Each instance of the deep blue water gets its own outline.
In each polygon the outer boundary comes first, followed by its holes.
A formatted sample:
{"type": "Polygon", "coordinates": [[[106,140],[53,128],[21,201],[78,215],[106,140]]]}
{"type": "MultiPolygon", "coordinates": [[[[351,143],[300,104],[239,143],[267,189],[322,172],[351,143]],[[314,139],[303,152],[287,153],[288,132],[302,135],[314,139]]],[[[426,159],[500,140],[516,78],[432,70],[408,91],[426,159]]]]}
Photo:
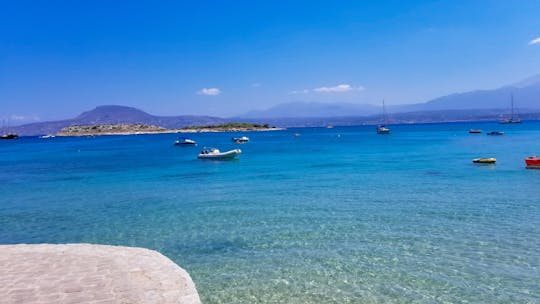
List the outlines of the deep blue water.
{"type": "Polygon", "coordinates": [[[493,123],[473,123],[393,126],[392,135],[377,135],[372,127],[302,128],[281,131],[246,133],[252,141],[239,147],[244,151],[238,161],[218,162],[196,160],[196,156],[202,145],[215,146],[223,150],[234,147],[230,133],[192,134],[200,144],[198,148],[172,146],[175,135],[110,136],[90,138],[23,138],[13,141],[0,141],[0,244],[81,242],[138,246],[159,250],[187,270],[194,280],[204,303],[535,303],[540,300],[540,170],[525,170],[523,158],[540,153],[540,122],[526,122],[520,125],[500,125],[493,123]],[[473,128],[507,131],[506,136],[469,135],[466,130],[473,128]],[[497,157],[497,165],[473,165],[470,159],[482,156],[497,157]]]}

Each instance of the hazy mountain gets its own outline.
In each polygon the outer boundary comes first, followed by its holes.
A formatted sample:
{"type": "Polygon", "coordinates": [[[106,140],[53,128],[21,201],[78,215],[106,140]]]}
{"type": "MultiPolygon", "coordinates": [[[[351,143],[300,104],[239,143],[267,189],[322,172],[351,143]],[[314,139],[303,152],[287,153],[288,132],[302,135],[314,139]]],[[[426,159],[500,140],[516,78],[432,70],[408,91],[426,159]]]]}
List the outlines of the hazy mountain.
{"type": "Polygon", "coordinates": [[[376,106],[365,104],[339,103],[304,102],[291,102],[279,104],[266,110],[251,111],[245,114],[238,116],[244,118],[272,118],[295,117],[326,117],[349,116],[361,116],[370,115],[381,112],[381,108],[376,106]]]}
{"type": "Polygon", "coordinates": [[[221,123],[227,120],[218,117],[185,115],[183,116],[155,116],[135,108],[122,106],[109,105],[105,106],[99,106],[92,110],[83,113],[72,119],[57,121],[33,123],[10,128],[20,135],[31,135],[52,134],[56,133],[66,126],[79,125],[107,124],[126,123],[141,123],[154,125],[169,128],[176,128],[193,125],[203,125],[221,123]]]}
{"type": "Polygon", "coordinates": [[[513,93],[515,108],[519,111],[523,112],[540,109],[540,75],[536,75],[514,84],[491,90],[479,90],[461,93],[453,94],[437,98],[424,103],[390,107],[393,112],[425,111],[450,110],[496,109],[506,110],[510,109],[511,97],[513,93]]]}
{"type": "MultiPolygon", "coordinates": [[[[479,90],[461,93],[457,93],[444,96],[422,103],[394,106],[389,106],[387,111],[395,113],[450,110],[466,110],[495,109],[501,112],[508,112],[510,108],[510,96],[513,94],[516,109],[521,112],[529,112],[540,109],[540,74],[510,85],[491,90],[479,90]]],[[[339,103],[299,102],[291,102],[279,104],[266,110],[252,111],[240,116],[246,118],[280,118],[297,117],[301,118],[310,117],[325,117],[362,116],[378,114],[382,111],[380,106],[365,104],[339,103]]]]}
{"type": "Polygon", "coordinates": [[[533,76],[520,81],[511,85],[511,86],[519,88],[531,86],[534,86],[540,84],[540,74],[533,76]]]}
{"type": "MultiPolygon", "coordinates": [[[[496,121],[506,117],[501,114],[501,109],[477,109],[473,110],[449,110],[427,111],[396,113],[389,114],[388,124],[394,124],[434,123],[443,122],[485,121],[496,121]]],[[[328,117],[296,117],[274,118],[265,118],[265,123],[279,127],[322,127],[330,125],[339,126],[372,125],[380,124],[383,121],[381,115],[371,115],[369,116],[350,116],[328,117]]],[[[540,120],[540,111],[521,114],[519,117],[525,121],[530,120],[540,120]]],[[[250,122],[260,122],[256,119],[246,118],[244,120],[250,122]]]]}

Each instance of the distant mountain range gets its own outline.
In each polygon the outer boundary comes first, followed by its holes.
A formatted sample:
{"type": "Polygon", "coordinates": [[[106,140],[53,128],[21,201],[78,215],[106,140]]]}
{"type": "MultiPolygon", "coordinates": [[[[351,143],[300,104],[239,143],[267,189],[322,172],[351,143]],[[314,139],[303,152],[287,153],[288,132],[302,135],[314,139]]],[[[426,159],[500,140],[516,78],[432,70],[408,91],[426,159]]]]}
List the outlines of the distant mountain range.
{"type": "MultiPolygon", "coordinates": [[[[501,114],[501,110],[479,109],[474,110],[449,110],[427,111],[396,113],[391,114],[388,121],[389,124],[403,124],[426,123],[449,122],[478,121],[494,121],[501,120],[507,116],[501,114]]],[[[381,123],[382,119],[381,115],[370,115],[368,116],[350,116],[322,117],[294,117],[272,118],[265,118],[264,122],[277,127],[318,127],[331,125],[336,126],[373,125],[381,123]]],[[[523,121],[534,120],[540,120],[540,111],[523,113],[519,116],[523,121]]],[[[242,121],[251,122],[258,122],[263,119],[245,118],[242,121]]]]}
{"type": "MultiPolygon", "coordinates": [[[[228,118],[189,115],[177,116],[155,116],[135,108],[116,105],[100,106],[90,111],[85,112],[72,119],[57,121],[33,123],[10,128],[20,135],[36,135],[57,133],[65,126],[80,125],[128,123],[144,123],[169,128],[178,128],[187,126],[206,125],[235,121],[266,123],[281,127],[305,126],[346,125],[375,124],[381,121],[381,110],[379,106],[344,103],[292,102],[277,105],[269,109],[261,111],[252,111],[238,117],[228,118]]],[[[514,97],[515,104],[522,119],[536,120],[540,118],[540,74],[517,83],[492,90],[480,90],[448,95],[422,103],[389,107],[390,117],[390,123],[415,123],[478,120],[494,120],[502,118],[504,114],[509,112],[511,93],[514,97]]]]}
{"type": "MultiPolygon", "coordinates": [[[[458,110],[478,110],[497,109],[500,113],[509,111],[510,105],[510,97],[513,93],[516,106],[520,112],[528,112],[540,110],[540,75],[536,75],[514,84],[491,90],[479,90],[468,92],[452,94],[434,99],[423,103],[393,106],[387,108],[389,112],[396,113],[412,112],[458,110]]],[[[321,117],[356,116],[361,116],[372,115],[381,113],[381,107],[365,104],[337,103],[303,102],[291,102],[277,105],[266,110],[252,111],[240,116],[242,118],[290,118],[321,117]]]]}
{"type": "Polygon", "coordinates": [[[381,107],[368,104],[336,103],[306,102],[300,101],[279,104],[266,110],[251,111],[238,117],[243,118],[274,118],[295,117],[299,118],[312,117],[335,117],[355,115],[356,116],[363,116],[376,114],[381,112],[381,107]]]}
{"type": "Polygon", "coordinates": [[[526,79],[521,82],[492,90],[480,90],[462,93],[453,94],[437,98],[424,103],[400,106],[392,108],[397,112],[422,111],[449,110],[462,110],[485,109],[506,109],[507,112],[510,107],[510,101],[511,95],[513,95],[516,107],[523,112],[540,109],[540,75],[526,79]]]}

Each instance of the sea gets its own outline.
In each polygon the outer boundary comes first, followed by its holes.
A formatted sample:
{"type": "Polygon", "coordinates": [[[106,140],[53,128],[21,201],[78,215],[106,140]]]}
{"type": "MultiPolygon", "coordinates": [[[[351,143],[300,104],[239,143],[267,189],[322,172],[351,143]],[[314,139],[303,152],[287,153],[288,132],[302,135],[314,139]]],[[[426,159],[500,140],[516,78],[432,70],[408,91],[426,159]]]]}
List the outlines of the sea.
{"type": "Polygon", "coordinates": [[[199,143],[197,147],[173,146],[177,134],[47,138],[29,137],[0,141],[0,244],[33,243],[89,243],[144,247],[160,251],[189,272],[204,303],[540,303],[540,170],[525,169],[524,157],[540,154],[540,122],[504,125],[489,122],[409,125],[391,125],[392,134],[377,135],[373,126],[322,128],[299,128],[265,132],[188,134],[199,143]],[[234,161],[208,161],[196,159],[203,146],[225,149],[241,148],[243,154],[234,161]],[[478,157],[496,157],[495,165],[474,165],[471,160],[478,157]],[[231,142],[231,136],[247,135],[251,140],[242,146],[231,142]],[[485,131],[505,131],[505,136],[486,136],[485,131]],[[468,134],[470,128],[484,129],[484,134],[468,134]]]}

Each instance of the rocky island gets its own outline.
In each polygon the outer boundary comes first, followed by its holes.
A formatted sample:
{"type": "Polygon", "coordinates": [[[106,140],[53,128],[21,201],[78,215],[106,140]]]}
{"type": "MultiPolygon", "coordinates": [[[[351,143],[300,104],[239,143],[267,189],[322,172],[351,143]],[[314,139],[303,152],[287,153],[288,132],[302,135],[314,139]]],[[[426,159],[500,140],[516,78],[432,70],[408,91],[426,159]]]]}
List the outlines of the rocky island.
{"type": "Polygon", "coordinates": [[[224,123],[215,125],[199,126],[189,126],[178,130],[178,132],[183,133],[208,132],[235,132],[258,131],[264,131],[283,130],[282,128],[278,128],[274,126],[269,126],[269,124],[243,123],[241,122],[233,122],[229,123],[224,123]]]}
{"type": "Polygon", "coordinates": [[[88,125],[75,125],[62,128],[60,132],[57,133],[57,136],[88,136],[111,135],[151,134],[170,133],[185,133],[208,132],[236,132],[281,130],[281,128],[271,127],[267,124],[239,123],[234,122],[236,123],[227,123],[214,125],[200,126],[191,126],[178,129],[170,129],[158,126],[140,123],[130,124],[110,124],[88,125]]]}
{"type": "Polygon", "coordinates": [[[77,125],[65,127],[61,129],[57,136],[78,136],[101,135],[118,135],[141,134],[171,133],[176,131],[153,125],[143,124],[104,124],[102,125],[77,125]]]}

